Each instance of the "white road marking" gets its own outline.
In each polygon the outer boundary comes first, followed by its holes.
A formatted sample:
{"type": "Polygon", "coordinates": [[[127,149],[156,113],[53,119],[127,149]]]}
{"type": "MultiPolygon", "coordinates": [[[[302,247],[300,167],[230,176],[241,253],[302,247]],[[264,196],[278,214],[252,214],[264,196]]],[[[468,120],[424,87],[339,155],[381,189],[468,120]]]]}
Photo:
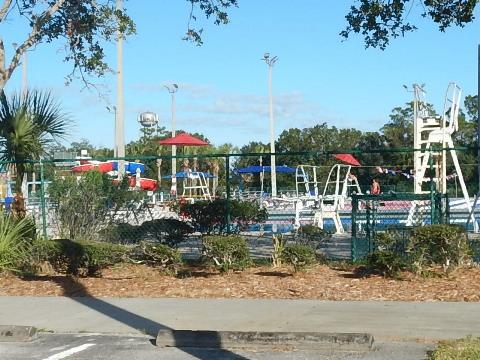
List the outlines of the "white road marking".
{"type": "Polygon", "coordinates": [[[51,352],[62,350],[68,347],[68,345],[64,345],[62,346],[56,347],[49,350],[51,352]]]}
{"type": "Polygon", "coordinates": [[[42,360],[60,360],[79,352],[80,352],[89,348],[90,347],[95,345],[96,344],[85,344],[69,349],[59,353],[55,354],[44,359],[42,360]]]}

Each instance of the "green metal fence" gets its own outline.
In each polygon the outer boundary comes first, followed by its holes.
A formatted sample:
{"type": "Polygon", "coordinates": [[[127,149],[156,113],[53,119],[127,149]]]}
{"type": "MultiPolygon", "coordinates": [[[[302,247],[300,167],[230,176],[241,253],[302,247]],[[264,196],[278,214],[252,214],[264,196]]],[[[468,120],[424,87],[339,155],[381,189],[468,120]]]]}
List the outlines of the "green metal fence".
{"type": "Polygon", "coordinates": [[[376,195],[352,195],[352,212],[351,217],[352,229],[351,255],[353,260],[360,260],[377,249],[377,238],[379,234],[386,233],[393,235],[398,241],[398,253],[405,252],[407,242],[412,230],[417,227],[432,224],[441,224],[449,222],[449,208],[448,197],[438,193],[428,194],[396,193],[376,195]]]}
{"type": "MultiPolygon", "coordinates": [[[[461,223],[468,218],[468,212],[457,210],[449,212],[448,199],[435,193],[433,188],[430,194],[418,195],[397,191],[413,191],[413,182],[402,174],[403,169],[412,168],[412,149],[365,150],[347,150],[276,153],[277,164],[285,164],[294,167],[302,162],[318,166],[323,181],[333,162],[332,155],[340,153],[352,153],[360,159],[362,166],[353,168],[353,172],[360,182],[361,189],[364,193],[369,189],[371,177],[380,177],[383,195],[364,195],[352,194],[352,210],[347,206],[340,215],[347,233],[351,231],[351,257],[358,260],[374,249],[376,234],[388,231],[397,233],[400,237],[408,238],[410,231],[417,226],[433,223],[461,223]],[[399,169],[396,176],[378,172],[378,164],[384,169],[399,169]],[[401,158],[397,154],[407,154],[401,158]]],[[[94,207],[89,196],[74,198],[72,192],[65,191],[60,197],[64,201],[72,198],[70,219],[59,219],[58,209],[61,204],[52,195],[50,185],[54,180],[71,174],[70,169],[63,164],[71,164],[72,160],[46,159],[41,161],[30,161],[29,181],[33,182],[32,175],[36,174],[36,191],[27,190],[27,211],[35,217],[39,234],[49,237],[69,237],[67,222],[82,228],[79,213],[83,214],[82,222],[92,229],[86,236],[97,240],[120,241],[154,240],[171,236],[171,225],[159,220],[166,217],[183,220],[174,205],[183,200],[180,192],[171,196],[169,180],[163,180],[156,192],[140,192],[125,189],[123,194],[108,192],[96,195],[104,198],[94,207]]],[[[296,231],[293,226],[295,210],[281,207],[289,202],[273,201],[265,190],[269,188],[269,178],[266,174],[264,187],[260,188],[258,174],[246,179],[236,173],[235,168],[247,163],[257,164],[261,157],[266,165],[271,153],[222,154],[214,153],[198,154],[180,154],[175,157],[180,161],[190,158],[198,159],[198,170],[212,173],[216,178],[217,186],[211,197],[225,199],[225,209],[220,212],[227,232],[235,231],[237,225],[232,216],[232,201],[237,200],[257,201],[261,205],[265,199],[270,205],[267,224],[251,224],[253,229],[267,233],[296,231]],[[258,190],[249,192],[249,188],[258,190]],[[264,189],[263,194],[257,189],[264,189]]],[[[140,161],[146,164],[150,177],[162,179],[161,175],[170,174],[170,156],[130,156],[119,160],[140,161]],[[160,163],[160,168],[155,167],[160,163]]],[[[294,176],[279,175],[278,198],[294,197],[293,191],[295,187],[294,176]]],[[[461,166],[470,179],[476,179],[474,168],[476,164],[465,164],[461,166]]],[[[449,195],[460,197],[454,176],[449,184],[449,195]]],[[[480,250],[480,241],[476,235],[471,235],[472,248],[480,250]]],[[[478,186],[476,181],[466,185],[472,193],[478,186]]],[[[96,158],[101,162],[112,158],[96,158]]],[[[6,168],[13,164],[0,163],[6,168]]],[[[4,201],[3,205],[6,210],[9,205],[4,201]]],[[[78,174],[78,178],[84,178],[85,174],[78,174]]],[[[85,191],[93,196],[94,191],[85,191]]],[[[468,231],[473,230],[470,223],[468,231]]]]}

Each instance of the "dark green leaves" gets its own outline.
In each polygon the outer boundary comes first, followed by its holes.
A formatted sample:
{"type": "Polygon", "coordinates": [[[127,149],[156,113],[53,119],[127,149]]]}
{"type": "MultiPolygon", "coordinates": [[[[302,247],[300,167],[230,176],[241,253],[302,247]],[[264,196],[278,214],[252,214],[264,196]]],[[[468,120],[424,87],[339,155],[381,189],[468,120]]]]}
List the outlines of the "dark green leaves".
{"type": "Polygon", "coordinates": [[[186,0],[191,3],[191,10],[189,18],[188,27],[185,37],[183,39],[194,43],[199,46],[203,44],[202,37],[203,28],[197,29],[191,26],[191,23],[197,21],[196,11],[195,13],[196,7],[200,9],[207,19],[213,17],[215,26],[216,25],[228,24],[229,18],[226,11],[229,7],[238,6],[238,0],[186,0]]]}
{"type": "Polygon", "coordinates": [[[384,50],[388,44],[391,38],[402,36],[417,29],[416,26],[408,21],[409,15],[417,9],[422,9],[421,15],[432,19],[439,27],[441,31],[453,25],[462,27],[466,24],[472,22],[474,18],[474,10],[479,1],[475,0],[446,0],[442,1],[434,0],[359,0],[350,8],[350,12],[345,17],[348,24],[346,28],[339,34],[346,39],[353,33],[361,34],[364,37],[365,47],[375,47],[384,50]]]}

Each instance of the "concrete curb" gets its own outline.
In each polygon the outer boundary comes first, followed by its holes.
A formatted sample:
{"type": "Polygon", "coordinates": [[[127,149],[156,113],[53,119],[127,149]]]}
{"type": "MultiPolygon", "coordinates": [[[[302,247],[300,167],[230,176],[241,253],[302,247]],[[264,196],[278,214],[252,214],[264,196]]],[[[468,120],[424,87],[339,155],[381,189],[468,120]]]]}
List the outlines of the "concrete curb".
{"type": "Polygon", "coordinates": [[[251,332],[229,331],[177,330],[166,329],[159,331],[156,340],[156,345],[163,347],[173,347],[220,348],[246,348],[250,347],[261,348],[292,348],[302,350],[322,350],[326,349],[350,351],[368,351],[372,349],[374,340],[372,334],[362,333],[333,333],[311,332],[251,332]]]}
{"type": "Polygon", "coordinates": [[[0,342],[21,342],[30,341],[37,337],[37,331],[36,327],[28,326],[2,325],[0,325],[0,342]]]}

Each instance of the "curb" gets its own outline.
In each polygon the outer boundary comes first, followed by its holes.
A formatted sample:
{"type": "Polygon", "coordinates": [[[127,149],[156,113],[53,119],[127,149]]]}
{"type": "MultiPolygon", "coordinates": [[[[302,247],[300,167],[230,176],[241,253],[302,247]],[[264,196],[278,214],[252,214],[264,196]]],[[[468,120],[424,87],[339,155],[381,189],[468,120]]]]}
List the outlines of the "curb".
{"type": "Polygon", "coordinates": [[[319,350],[368,351],[372,350],[374,339],[371,334],[363,333],[333,333],[311,332],[251,332],[229,331],[182,330],[177,330],[165,329],[159,331],[156,340],[156,345],[162,347],[173,347],[220,348],[246,348],[251,347],[260,348],[264,347],[271,348],[285,347],[303,350],[319,350]]]}
{"type": "Polygon", "coordinates": [[[37,329],[35,327],[29,326],[2,325],[0,326],[0,342],[23,342],[30,341],[36,338],[37,333],[37,329]]]}

